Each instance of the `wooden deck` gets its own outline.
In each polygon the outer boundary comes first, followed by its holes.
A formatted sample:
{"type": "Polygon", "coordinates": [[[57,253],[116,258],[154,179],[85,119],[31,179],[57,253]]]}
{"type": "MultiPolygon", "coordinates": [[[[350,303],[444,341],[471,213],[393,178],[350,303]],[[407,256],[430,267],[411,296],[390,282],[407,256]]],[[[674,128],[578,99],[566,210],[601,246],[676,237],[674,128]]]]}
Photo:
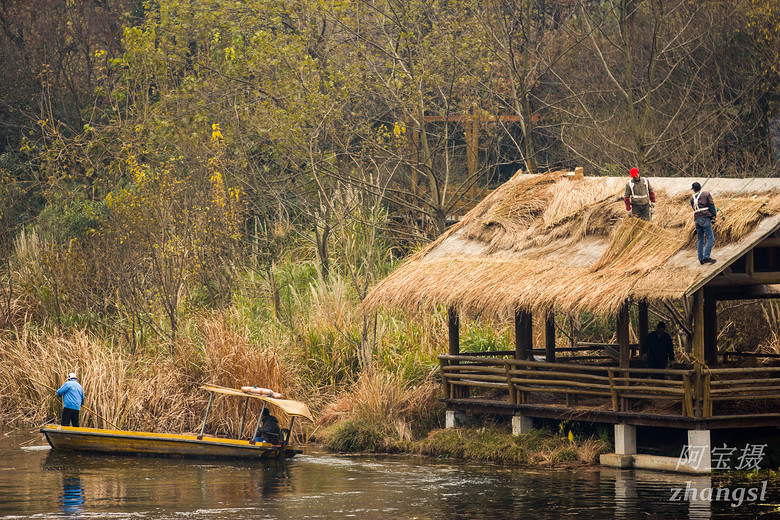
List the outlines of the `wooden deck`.
{"type": "Polygon", "coordinates": [[[681,369],[620,368],[616,366],[560,361],[555,363],[519,360],[497,353],[495,357],[482,353],[478,355],[439,355],[444,401],[450,409],[573,420],[687,428],[723,428],[769,426],[780,426],[780,367],[732,368],[710,368],[697,364],[681,369]]]}

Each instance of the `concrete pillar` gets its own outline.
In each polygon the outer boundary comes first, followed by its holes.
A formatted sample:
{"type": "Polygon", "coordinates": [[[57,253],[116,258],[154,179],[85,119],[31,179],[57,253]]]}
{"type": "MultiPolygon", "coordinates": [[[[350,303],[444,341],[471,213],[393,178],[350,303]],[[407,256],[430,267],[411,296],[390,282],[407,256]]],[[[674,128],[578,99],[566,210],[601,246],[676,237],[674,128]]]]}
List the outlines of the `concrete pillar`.
{"type": "Polygon", "coordinates": [[[445,413],[445,427],[448,429],[464,426],[465,422],[465,412],[456,410],[447,410],[445,413]]]}
{"type": "Polygon", "coordinates": [[[688,443],[681,454],[678,462],[678,466],[687,468],[688,472],[699,473],[711,473],[711,441],[710,430],[688,430],[688,443]]]}
{"type": "Polygon", "coordinates": [[[622,424],[615,424],[614,428],[615,434],[615,453],[619,455],[631,455],[636,454],[636,427],[632,425],[622,424]]]}
{"type": "Polygon", "coordinates": [[[520,415],[514,415],[512,418],[512,435],[519,435],[531,432],[534,428],[533,427],[533,421],[531,417],[520,415]]]}

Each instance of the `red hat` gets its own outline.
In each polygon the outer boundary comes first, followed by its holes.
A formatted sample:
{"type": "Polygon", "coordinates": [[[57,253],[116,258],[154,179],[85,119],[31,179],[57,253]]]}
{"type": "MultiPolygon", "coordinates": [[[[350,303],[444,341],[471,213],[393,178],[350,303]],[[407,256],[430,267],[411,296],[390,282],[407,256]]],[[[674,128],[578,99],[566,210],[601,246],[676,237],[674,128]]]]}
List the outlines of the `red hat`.
{"type": "Polygon", "coordinates": [[[630,169],[630,175],[632,178],[637,176],[639,175],[639,171],[638,168],[635,167],[630,169]]]}

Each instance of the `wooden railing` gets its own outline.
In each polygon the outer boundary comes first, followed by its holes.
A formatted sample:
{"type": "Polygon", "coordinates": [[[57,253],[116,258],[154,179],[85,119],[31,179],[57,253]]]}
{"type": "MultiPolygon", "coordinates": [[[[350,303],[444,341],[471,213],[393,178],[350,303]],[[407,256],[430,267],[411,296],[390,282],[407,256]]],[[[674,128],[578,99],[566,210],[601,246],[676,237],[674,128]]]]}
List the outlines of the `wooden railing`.
{"type": "Polygon", "coordinates": [[[730,403],[740,404],[745,401],[780,399],[780,367],[757,367],[753,368],[729,368],[709,369],[703,373],[702,395],[703,413],[704,417],[712,417],[713,403],[730,403]]]}
{"type": "Polygon", "coordinates": [[[639,400],[679,402],[683,417],[712,417],[713,403],[720,402],[765,399],[780,399],[780,368],[712,369],[696,365],[688,369],[664,369],[620,368],[612,366],[593,366],[570,363],[552,363],[493,357],[479,355],[439,356],[445,400],[470,396],[470,389],[508,393],[508,401],[513,404],[531,404],[531,395],[553,394],[565,397],[567,407],[576,406],[581,399],[588,399],[588,406],[611,404],[612,411],[629,412],[639,400]]]}

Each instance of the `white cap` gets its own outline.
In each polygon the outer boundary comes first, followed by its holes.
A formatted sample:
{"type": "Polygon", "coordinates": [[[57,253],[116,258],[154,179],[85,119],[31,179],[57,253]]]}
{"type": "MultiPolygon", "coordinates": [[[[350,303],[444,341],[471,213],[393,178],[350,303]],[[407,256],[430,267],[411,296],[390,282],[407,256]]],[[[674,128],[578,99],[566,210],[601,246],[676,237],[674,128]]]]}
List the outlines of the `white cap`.
{"type": "Polygon", "coordinates": [[[77,379],[77,376],[75,372],[70,372],[68,376],[69,379],[77,379]]]}

